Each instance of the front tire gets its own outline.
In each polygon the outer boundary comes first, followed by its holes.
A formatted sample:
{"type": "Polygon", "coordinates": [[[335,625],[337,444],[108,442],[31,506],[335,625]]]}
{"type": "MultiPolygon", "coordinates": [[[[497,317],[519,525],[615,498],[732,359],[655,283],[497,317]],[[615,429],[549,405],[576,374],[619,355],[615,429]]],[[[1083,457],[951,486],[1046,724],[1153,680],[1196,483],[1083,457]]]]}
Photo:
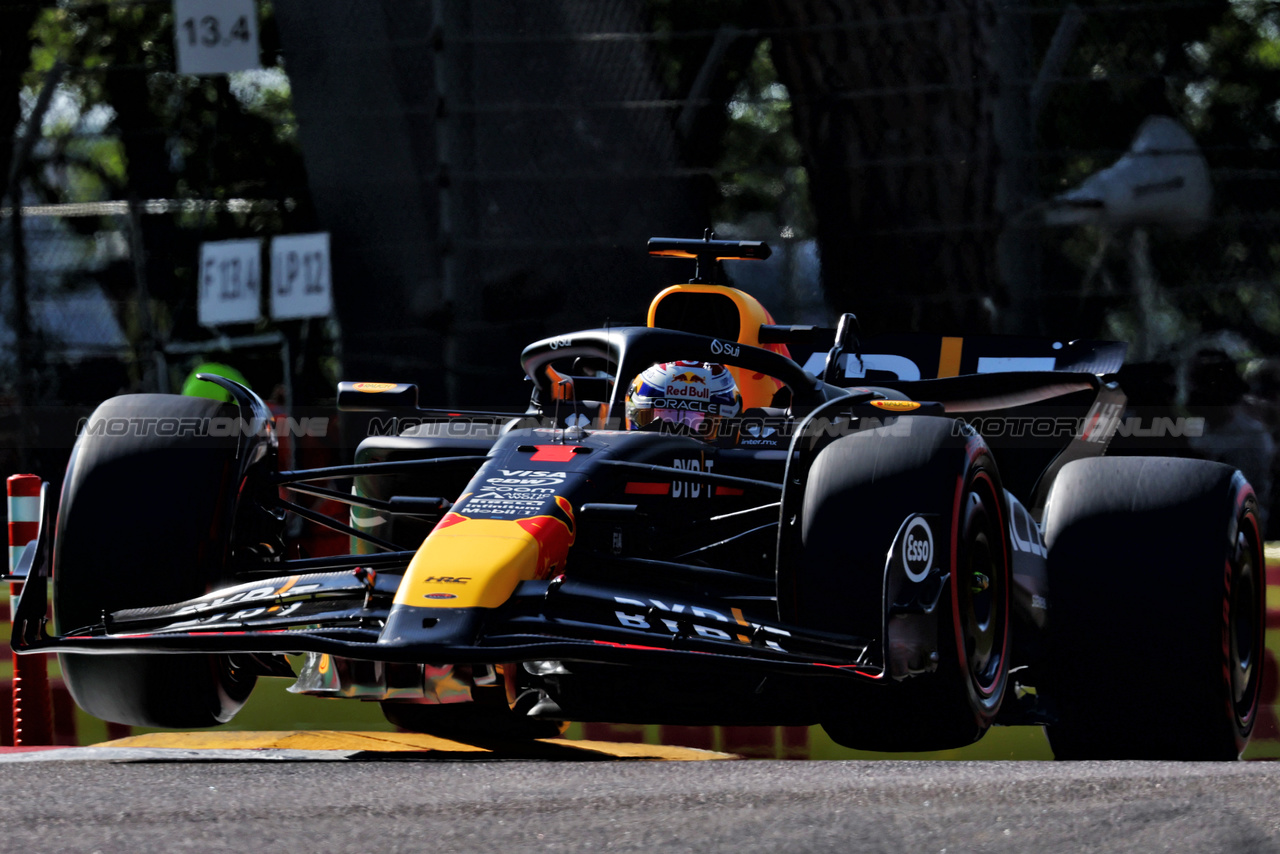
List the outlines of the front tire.
{"type": "MultiPolygon", "coordinates": [[[[100,623],[105,612],[167,604],[205,594],[220,580],[229,555],[232,503],[237,473],[236,436],[220,439],[169,426],[208,424],[211,417],[237,419],[236,407],[203,398],[166,395],[131,395],[109,399],[96,409],[75,445],[60,500],[53,556],[53,602],[55,623],[60,634],[100,623]]],[[[95,655],[61,654],[62,673],[73,699],[87,712],[102,719],[135,726],[177,728],[211,727],[230,720],[247,698],[257,679],[227,656],[154,654],[95,655]]]]}
{"type": "Polygon", "coordinates": [[[1043,691],[1059,721],[1045,729],[1057,759],[1236,760],[1243,751],[1256,718],[1260,692],[1265,621],[1265,569],[1255,493],[1238,471],[1225,465],[1187,458],[1097,458],[1073,463],[1062,469],[1046,509],[1045,537],[1049,552],[1050,618],[1050,666],[1043,691]]]}

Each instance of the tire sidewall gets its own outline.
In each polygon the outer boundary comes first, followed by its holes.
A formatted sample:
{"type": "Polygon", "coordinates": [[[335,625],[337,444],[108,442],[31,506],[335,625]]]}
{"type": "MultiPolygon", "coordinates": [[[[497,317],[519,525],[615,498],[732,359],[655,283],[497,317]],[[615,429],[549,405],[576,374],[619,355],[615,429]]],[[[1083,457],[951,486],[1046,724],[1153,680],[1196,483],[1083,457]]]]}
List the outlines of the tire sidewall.
{"type": "Polygon", "coordinates": [[[1049,553],[1049,618],[1045,669],[1036,683],[1054,722],[1045,729],[1059,759],[1149,759],[1228,760],[1239,758],[1258,716],[1265,630],[1265,567],[1253,490],[1238,471],[1219,463],[1184,458],[1120,457],[1076,461],[1063,468],[1050,496],[1045,515],[1045,540],[1049,553]],[[1242,628],[1251,667],[1238,703],[1234,691],[1233,627],[1242,628]]]}
{"type": "MultiPolygon", "coordinates": [[[[224,580],[229,560],[238,463],[236,436],[167,435],[146,426],[146,419],[174,421],[238,417],[235,407],[207,399],[169,395],[130,395],[110,399],[97,408],[75,443],[61,494],[53,552],[53,604],[56,630],[60,633],[95,625],[110,611],[171,603],[202,595],[224,580]],[[110,420],[141,425],[118,434],[95,433],[90,426],[110,420]]],[[[60,658],[67,687],[78,704],[96,717],[133,725],[189,728],[211,726],[228,721],[246,700],[257,678],[228,657],[215,655],[63,654],[60,658]]]]}
{"type": "Polygon", "coordinates": [[[985,729],[991,725],[1002,704],[1006,692],[1011,641],[1010,634],[1010,586],[1012,581],[1010,547],[1003,496],[989,451],[980,440],[969,447],[969,468],[963,481],[964,487],[956,502],[952,524],[952,567],[950,583],[951,627],[958,672],[964,679],[965,688],[977,724],[985,729]],[[989,534],[994,534],[999,552],[994,556],[999,577],[994,579],[996,590],[990,606],[1000,615],[994,618],[996,639],[993,645],[997,658],[994,671],[980,680],[972,678],[972,668],[966,646],[964,607],[974,593],[965,590],[966,579],[961,570],[962,550],[974,544],[965,544],[964,507],[970,494],[979,490],[987,494],[982,498],[988,518],[989,534]]]}
{"type": "Polygon", "coordinates": [[[885,557],[902,522],[914,513],[931,514],[944,523],[951,573],[937,608],[939,669],[893,683],[886,674],[883,684],[852,684],[830,692],[834,699],[822,715],[828,734],[846,746],[883,750],[932,750],[962,746],[980,738],[997,715],[1006,693],[1010,650],[1010,552],[1003,493],[995,461],[981,437],[971,430],[957,430],[952,419],[916,416],[909,435],[850,435],[827,446],[814,461],[802,505],[799,558],[789,574],[779,573],[780,583],[792,582],[795,596],[779,600],[794,602],[794,612],[782,615],[800,625],[878,638],[882,631],[885,557]],[[965,613],[971,599],[957,566],[968,548],[962,543],[966,504],[974,490],[979,491],[995,565],[993,583],[994,665],[983,685],[974,683],[967,652],[965,613]],[[861,623],[839,622],[842,608],[861,623]]]}
{"type": "Polygon", "coordinates": [[[1266,613],[1266,567],[1258,518],[1258,503],[1255,493],[1242,474],[1238,473],[1232,483],[1235,499],[1228,541],[1232,544],[1240,543],[1250,554],[1236,556],[1230,544],[1224,573],[1222,638],[1224,659],[1223,668],[1228,703],[1234,724],[1237,753],[1243,752],[1257,720],[1261,696],[1261,683],[1264,666],[1266,613]],[[1243,691],[1243,703],[1236,702],[1233,674],[1237,668],[1237,657],[1233,650],[1232,631],[1237,619],[1242,617],[1250,621],[1252,628],[1248,631],[1249,649],[1249,673],[1243,691]],[[1248,586],[1250,590],[1244,601],[1239,603],[1235,596],[1240,586],[1248,586]],[[1247,558],[1249,569],[1245,572],[1240,562],[1247,558]],[[1252,613],[1240,614],[1241,609],[1252,613]]]}

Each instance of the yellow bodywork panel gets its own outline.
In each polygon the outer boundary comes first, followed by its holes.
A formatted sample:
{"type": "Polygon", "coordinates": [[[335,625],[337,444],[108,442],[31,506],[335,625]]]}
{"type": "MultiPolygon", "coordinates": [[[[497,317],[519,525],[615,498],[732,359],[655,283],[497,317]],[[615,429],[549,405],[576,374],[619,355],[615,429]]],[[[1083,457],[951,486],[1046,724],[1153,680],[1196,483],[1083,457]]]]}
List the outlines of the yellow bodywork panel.
{"type": "Polygon", "coordinates": [[[508,599],[519,582],[535,579],[546,570],[542,546],[537,538],[518,522],[513,520],[467,519],[450,514],[425,540],[411,561],[395,597],[394,603],[419,607],[463,608],[468,607],[496,608],[508,599]]]}

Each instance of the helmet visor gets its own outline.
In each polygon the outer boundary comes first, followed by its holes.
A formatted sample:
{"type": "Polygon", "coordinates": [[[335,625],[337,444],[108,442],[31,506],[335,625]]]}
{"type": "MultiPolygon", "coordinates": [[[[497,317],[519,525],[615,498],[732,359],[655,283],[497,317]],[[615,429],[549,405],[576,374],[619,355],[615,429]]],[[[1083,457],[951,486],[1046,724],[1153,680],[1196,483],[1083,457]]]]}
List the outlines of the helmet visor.
{"type": "Polygon", "coordinates": [[[695,432],[700,432],[707,417],[707,413],[701,411],[689,409],[664,409],[653,409],[653,418],[674,425],[682,425],[695,432]]]}

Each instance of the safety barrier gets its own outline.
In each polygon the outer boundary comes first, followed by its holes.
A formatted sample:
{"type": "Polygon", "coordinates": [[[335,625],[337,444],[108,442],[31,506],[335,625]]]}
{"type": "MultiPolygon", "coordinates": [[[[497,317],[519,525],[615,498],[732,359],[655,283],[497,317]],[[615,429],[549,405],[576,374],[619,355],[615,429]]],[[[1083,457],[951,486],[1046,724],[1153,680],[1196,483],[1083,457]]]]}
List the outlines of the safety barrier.
{"type": "MultiPolygon", "coordinates": [[[[45,732],[44,740],[38,740],[33,736],[30,705],[26,710],[27,722],[25,728],[19,725],[15,713],[16,702],[12,704],[0,703],[0,746],[80,745],[80,728],[77,721],[78,710],[62,679],[50,679],[48,683],[49,716],[40,722],[36,730],[45,732]]],[[[14,679],[0,679],[0,691],[6,696],[13,694],[14,679]]]]}
{"type": "MultiPolygon", "coordinates": [[[[20,656],[12,654],[13,676],[11,682],[11,719],[12,743],[16,746],[53,744],[53,711],[45,656],[20,656]]],[[[36,539],[40,521],[40,497],[42,482],[38,475],[18,474],[7,478],[7,495],[9,550],[9,574],[14,575],[24,546],[36,539]]],[[[10,584],[10,601],[16,601],[23,585],[15,582],[10,584]]]]}

